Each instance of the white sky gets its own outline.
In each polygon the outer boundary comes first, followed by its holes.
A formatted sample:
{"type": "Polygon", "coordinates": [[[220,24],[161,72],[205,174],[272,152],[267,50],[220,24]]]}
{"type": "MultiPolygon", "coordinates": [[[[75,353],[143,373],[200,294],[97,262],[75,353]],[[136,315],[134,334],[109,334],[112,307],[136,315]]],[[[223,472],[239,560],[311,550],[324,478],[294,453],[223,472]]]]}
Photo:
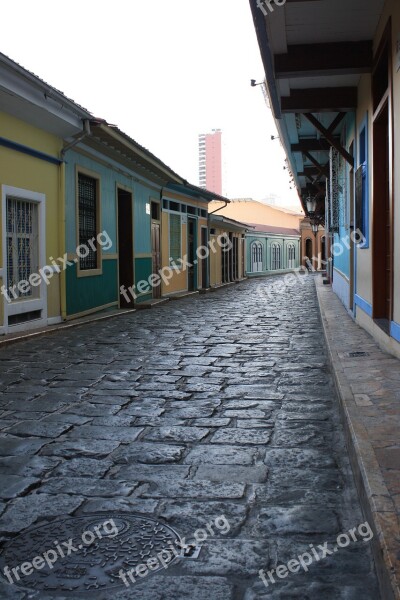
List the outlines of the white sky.
{"type": "Polygon", "coordinates": [[[159,157],[181,175],[193,183],[198,185],[198,135],[219,128],[223,130],[224,193],[231,197],[251,197],[261,199],[271,194],[279,196],[281,205],[299,206],[296,190],[290,190],[287,171],[283,171],[284,153],[279,141],[269,139],[276,131],[272,116],[264,101],[261,88],[250,87],[250,79],[263,80],[263,70],[248,0],[111,0],[70,0],[62,5],[49,0],[13,0],[2,4],[1,51],[88,109],[96,116],[116,125],[159,157]]]}

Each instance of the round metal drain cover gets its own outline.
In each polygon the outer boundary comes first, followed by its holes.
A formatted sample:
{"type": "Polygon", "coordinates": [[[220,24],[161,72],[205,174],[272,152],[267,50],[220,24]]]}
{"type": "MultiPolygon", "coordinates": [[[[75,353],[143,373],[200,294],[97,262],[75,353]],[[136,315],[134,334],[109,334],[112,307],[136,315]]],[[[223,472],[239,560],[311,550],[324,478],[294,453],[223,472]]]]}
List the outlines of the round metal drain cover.
{"type": "Polygon", "coordinates": [[[100,591],[107,588],[124,586],[123,572],[129,585],[133,583],[127,572],[133,569],[132,576],[137,580],[136,568],[140,565],[148,565],[146,575],[144,566],[140,568],[143,577],[171,565],[180,554],[181,538],[172,528],[153,519],[137,515],[119,514],[111,516],[103,513],[80,517],[66,518],[28,529],[7,543],[0,558],[1,573],[6,580],[18,586],[32,589],[66,594],[71,593],[75,594],[100,591]]]}

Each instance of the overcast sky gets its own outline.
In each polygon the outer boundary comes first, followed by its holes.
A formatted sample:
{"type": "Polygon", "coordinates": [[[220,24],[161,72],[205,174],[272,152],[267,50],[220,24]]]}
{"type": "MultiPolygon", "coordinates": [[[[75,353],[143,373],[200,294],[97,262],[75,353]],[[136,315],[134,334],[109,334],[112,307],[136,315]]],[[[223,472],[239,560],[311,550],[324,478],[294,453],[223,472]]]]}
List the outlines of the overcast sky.
{"type": "Polygon", "coordinates": [[[261,199],[271,194],[278,194],[283,205],[299,205],[296,191],[290,190],[287,172],[283,170],[284,153],[278,140],[271,141],[271,135],[276,133],[273,118],[263,99],[261,87],[251,88],[250,79],[263,80],[263,70],[248,0],[203,0],[196,2],[184,0],[115,0],[106,3],[102,0],[70,0],[62,5],[49,0],[13,0],[2,4],[1,51],[88,109],[96,116],[116,125],[159,157],[181,175],[198,185],[198,135],[219,127],[223,131],[224,193],[231,197],[251,197],[261,199]]]}

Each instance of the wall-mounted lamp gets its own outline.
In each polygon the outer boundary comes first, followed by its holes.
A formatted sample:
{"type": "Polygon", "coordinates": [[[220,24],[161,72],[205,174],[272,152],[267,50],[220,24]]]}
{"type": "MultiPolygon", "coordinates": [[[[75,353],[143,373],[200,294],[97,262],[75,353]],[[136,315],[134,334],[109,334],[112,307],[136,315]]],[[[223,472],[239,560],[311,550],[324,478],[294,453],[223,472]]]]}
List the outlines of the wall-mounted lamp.
{"type": "Polygon", "coordinates": [[[276,139],[280,139],[279,136],[277,136],[271,135],[271,139],[272,141],[276,139]]]}
{"type": "Polygon", "coordinates": [[[310,217],[312,218],[314,215],[316,211],[317,202],[315,197],[313,198],[312,199],[310,193],[306,201],[307,209],[307,211],[310,217]]]}
{"type": "Polygon", "coordinates": [[[263,85],[264,83],[264,81],[257,83],[255,79],[251,79],[251,87],[255,87],[259,85],[263,85]]]}

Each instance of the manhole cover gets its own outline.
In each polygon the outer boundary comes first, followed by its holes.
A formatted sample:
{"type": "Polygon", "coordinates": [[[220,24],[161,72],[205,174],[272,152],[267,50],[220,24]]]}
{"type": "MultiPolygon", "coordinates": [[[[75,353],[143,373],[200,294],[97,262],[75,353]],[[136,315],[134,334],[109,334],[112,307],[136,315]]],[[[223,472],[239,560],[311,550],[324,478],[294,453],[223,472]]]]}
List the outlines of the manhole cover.
{"type": "Polygon", "coordinates": [[[348,356],[354,358],[365,357],[369,356],[369,353],[367,352],[352,352],[348,353],[348,356]]]}
{"type": "MultiPolygon", "coordinates": [[[[95,514],[89,516],[63,519],[28,529],[12,540],[8,542],[0,558],[1,573],[9,582],[22,587],[49,592],[78,593],[97,592],[103,589],[127,585],[121,576],[133,568],[133,577],[137,580],[136,568],[140,565],[148,565],[146,575],[142,575],[145,570],[141,568],[142,577],[170,566],[180,554],[181,538],[172,528],[150,518],[133,515],[118,514],[111,517],[105,514],[95,514]]],[[[127,577],[128,584],[133,584],[132,579],[127,577]]]]}

